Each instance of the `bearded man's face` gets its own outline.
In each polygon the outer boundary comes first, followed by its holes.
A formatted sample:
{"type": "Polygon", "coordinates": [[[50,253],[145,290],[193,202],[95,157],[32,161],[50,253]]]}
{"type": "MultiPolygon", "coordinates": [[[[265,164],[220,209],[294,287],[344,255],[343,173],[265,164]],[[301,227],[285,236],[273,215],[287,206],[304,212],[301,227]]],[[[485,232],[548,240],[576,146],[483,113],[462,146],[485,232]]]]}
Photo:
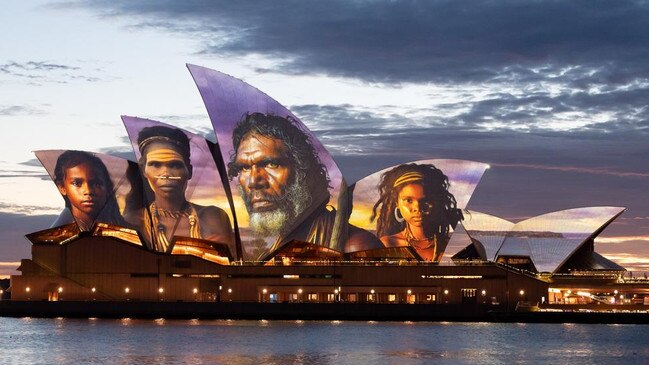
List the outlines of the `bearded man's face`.
{"type": "Polygon", "coordinates": [[[285,231],[308,206],[311,200],[311,196],[305,183],[296,177],[294,166],[292,165],[286,145],[281,140],[253,133],[249,133],[243,137],[236,152],[235,164],[239,171],[238,180],[241,193],[250,217],[250,225],[258,236],[265,236],[286,233],[285,231]]]}

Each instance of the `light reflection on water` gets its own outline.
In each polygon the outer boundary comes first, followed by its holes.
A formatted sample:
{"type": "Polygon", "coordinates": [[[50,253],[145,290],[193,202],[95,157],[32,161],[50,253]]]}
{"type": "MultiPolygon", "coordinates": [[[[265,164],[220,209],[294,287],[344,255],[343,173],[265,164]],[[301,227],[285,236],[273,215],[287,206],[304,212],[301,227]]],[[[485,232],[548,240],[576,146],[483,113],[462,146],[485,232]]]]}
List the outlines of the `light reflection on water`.
{"type": "Polygon", "coordinates": [[[568,363],[572,364],[611,363],[649,363],[649,327],[640,325],[532,324],[397,322],[226,320],[142,320],[125,318],[115,320],[91,318],[79,319],[0,318],[0,339],[5,350],[0,356],[0,363],[15,364],[134,364],[288,364],[347,364],[351,363],[448,364],[505,364],[568,363]]]}

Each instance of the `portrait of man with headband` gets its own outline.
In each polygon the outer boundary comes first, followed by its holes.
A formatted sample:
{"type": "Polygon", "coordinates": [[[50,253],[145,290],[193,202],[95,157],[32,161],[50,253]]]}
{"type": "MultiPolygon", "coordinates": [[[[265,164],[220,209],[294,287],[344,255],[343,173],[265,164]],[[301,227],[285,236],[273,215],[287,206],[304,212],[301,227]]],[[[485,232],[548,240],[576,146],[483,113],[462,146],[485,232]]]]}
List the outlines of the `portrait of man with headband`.
{"type": "Polygon", "coordinates": [[[142,209],[127,218],[133,224],[139,227],[153,250],[159,252],[169,252],[173,235],[208,240],[228,244],[233,241],[233,233],[228,215],[221,209],[215,206],[203,206],[187,201],[186,192],[188,181],[192,178],[193,170],[190,157],[190,145],[188,136],[179,129],[160,126],[144,127],[139,133],[137,141],[141,157],[139,163],[144,179],[144,189],[151,202],[147,209],[142,209]]]}

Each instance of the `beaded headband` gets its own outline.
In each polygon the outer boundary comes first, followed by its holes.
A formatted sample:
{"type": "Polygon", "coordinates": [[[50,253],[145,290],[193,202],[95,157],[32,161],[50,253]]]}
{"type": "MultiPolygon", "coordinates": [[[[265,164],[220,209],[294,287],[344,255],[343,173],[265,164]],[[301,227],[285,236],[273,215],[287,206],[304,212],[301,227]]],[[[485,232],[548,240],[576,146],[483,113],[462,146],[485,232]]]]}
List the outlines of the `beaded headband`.
{"type": "Polygon", "coordinates": [[[406,172],[398,177],[395,181],[392,187],[396,187],[403,184],[423,180],[423,176],[421,173],[417,172],[406,172]]]}
{"type": "Polygon", "coordinates": [[[138,144],[138,147],[141,152],[151,143],[154,142],[163,142],[172,144],[177,146],[181,148],[181,150],[185,150],[184,146],[178,141],[172,138],[171,138],[164,136],[153,136],[145,139],[138,144]]]}

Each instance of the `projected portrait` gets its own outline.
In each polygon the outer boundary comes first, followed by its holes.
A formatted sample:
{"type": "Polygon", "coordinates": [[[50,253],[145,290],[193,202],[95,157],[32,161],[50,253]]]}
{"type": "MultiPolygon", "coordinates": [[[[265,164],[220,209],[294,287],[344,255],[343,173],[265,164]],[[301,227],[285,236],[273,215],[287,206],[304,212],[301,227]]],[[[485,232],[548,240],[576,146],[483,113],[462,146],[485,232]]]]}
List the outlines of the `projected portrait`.
{"type": "MultiPolygon", "coordinates": [[[[213,205],[201,205],[187,200],[193,193],[188,188],[188,183],[194,176],[195,169],[192,163],[190,140],[186,133],[179,129],[162,125],[156,122],[147,121],[149,126],[139,129],[136,134],[138,160],[143,178],[143,188],[148,199],[147,206],[130,211],[126,216],[130,223],[139,228],[152,248],[159,252],[169,252],[173,237],[178,236],[209,240],[229,244],[233,242],[232,228],[227,213],[222,209],[213,205]]],[[[144,124],[135,119],[131,120],[125,117],[125,123],[130,133],[144,124]]],[[[211,181],[212,186],[219,183],[211,181]]]]}
{"type": "Polygon", "coordinates": [[[463,218],[462,210],[466,207],[477,184],[488,165],[478,162],[448,159],[431,159],[402,164],[379,171],[360,180],[353,185],[353,206],[349,222],[375,234],[385,247],[412,247],[422,260],[439,261],[448,251],[450,238],[456,226],[463,218]]]}
{"type": "MultiPolygon", "coordinates": [[[[327,169],[320,160],[309,136],[299,128],[291,118],[261,113],[246,114],[236,126],[232,134],[233,153],[228,166],[229,177],[237,181],[239,191],[249,217],[249,225],[255,235],[266,237],[276,237],[276,243],[270,248],[271,252],[283,243],[294,239],[327,246],[331,243],[337,211],[328,205],[330,198],[329,187],[330,181],[327,169]]],[[[366,249],[378,247],[380,243],[368,232],[352,226],[346,229],[347,234],[343,237],[343,249],[355,248],[366,249]]]]}
{"type": "Polygon", "coordinates": [[[229,166],[223,166],[229,173],[229,186],[231,193],[231,203],[235,212],[245,259],[269,258],[269,254],[292,240],[304,241],[338,250],[354,249],[349,245],[353,240],[354,230],[346,232],[347,215],[338,208],[339,198],[347,190],[342,175],[333,158],[322,144],[296,116],[275,100],[247,83],[220,72],[193,65],[188,66],[201,94],[217,137],[219,152],[229,166]],[[243,155],[253,151],[247,149],[258,149],[257,156],[243,155]],[[259,155],[271,153],[271,160],[259,155]],[[333,221],[339,222],[337,230],[333,221]],[[265,184],[269,184],[268,188],[261,188],[265,184]],[[273,145],[265,145],[272,140],[273,145]],[[258,171],[264,176],[256,175],[258,171]]]}
{"type": "Polygon", "coordinates": [[[374,204],[372,219],[377,218],[377,235],[386,247],[412,246],[425,261],[439,261],[443,252],[440,248],[445,247],[449,237],[449,229],[454,228],[463,217],[455,198],[449,191],[449,184],[448,177],[433,165],[403,164],[384,173],[378,187],[380,194],[379,200],[374,204]]]}
{"type": "Polygon", "coordinates": [[[72,150],[50,150],[48,151],[36,151],[36,155],[56,185],[65,202],[65,208],[57,218],[52,227],[58,227],[72,223],[76,223],[80,231],[90,231],[97,222],[123,227],[129,227],[120,213],[120,200],[124,204],[124,197],[131,188],[125,178],[129,167],[128,161],[117,157],[72,150]]]}
{"type": "MultiPolygon", "coordinates": [[[[59,191],[64,198],[66,207],[76,222],[80,230],[87,231],[91,229],[96,221],[117,225],[126,226],[121,216],[114,192],[114,187],[107,168],[99,158],[88,152],[70,150],[63,153],[58,157],[54,170],[54,179],[59,191]]],[[[66,222],[58,222],[64,224],[66,222]]]]}

